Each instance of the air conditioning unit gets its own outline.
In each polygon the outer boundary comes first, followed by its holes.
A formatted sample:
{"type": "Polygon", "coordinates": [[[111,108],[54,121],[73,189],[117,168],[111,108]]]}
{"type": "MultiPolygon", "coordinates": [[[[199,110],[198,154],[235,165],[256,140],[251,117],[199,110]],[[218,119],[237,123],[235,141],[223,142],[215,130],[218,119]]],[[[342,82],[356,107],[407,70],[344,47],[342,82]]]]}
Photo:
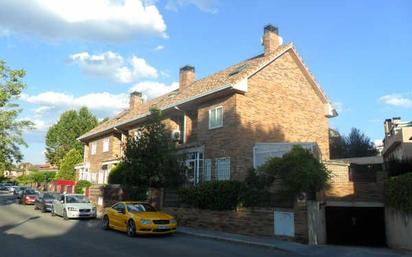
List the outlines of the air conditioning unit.
{"type": "Polygon", "coordinates": [[[173,130],[171,134],[172,140],[177,141],[179,141],[181,136],[181,134],[180,130],[176,129],[177,130],[173,130]]]}

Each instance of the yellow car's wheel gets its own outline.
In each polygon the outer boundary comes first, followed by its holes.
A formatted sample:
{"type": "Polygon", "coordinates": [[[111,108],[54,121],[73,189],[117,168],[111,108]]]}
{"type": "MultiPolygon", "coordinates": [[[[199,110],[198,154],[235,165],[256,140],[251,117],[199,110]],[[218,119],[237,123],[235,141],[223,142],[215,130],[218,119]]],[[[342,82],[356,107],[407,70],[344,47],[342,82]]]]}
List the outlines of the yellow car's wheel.
{"type": "Polygon", "coordinates": [[[110,228],[109,225],[109,221],[110,223],[108,216],[106,215],[103,217],[102,224],[103,229],[108,230],[110,228]]]}
{"type": "Polygon", "coordinates": [[[136,236],[136,229],[135,222],[133,220],[129,220],[127,226],[127,233],[129,237],[133,237],[136,236]]]}

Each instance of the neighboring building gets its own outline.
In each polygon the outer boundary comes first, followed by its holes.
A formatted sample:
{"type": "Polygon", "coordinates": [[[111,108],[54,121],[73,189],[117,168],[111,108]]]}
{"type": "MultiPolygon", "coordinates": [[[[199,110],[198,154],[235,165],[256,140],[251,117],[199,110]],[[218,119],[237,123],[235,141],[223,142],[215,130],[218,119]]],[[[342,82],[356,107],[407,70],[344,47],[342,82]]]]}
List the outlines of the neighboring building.
{"type": "Polygon", "coordinates": [[[408,122],[403,122],[400,117],[396,117],[391,119],[386,119],[384,123],[384,127],[385,137],[383,141],[383,149],[382,154],[385,160],[394,159],[399,159],[397,160],[406,159],[412,159],[412,121],[408,122]]]}
{"type": "Polygon", "coordinates": [[[314,145],[319,158],[325,160],[329,159],[328,118],[338,115],[291,43],[283,44],[277,28],[269,25],[264,28],[263,43],[264,49],[263,53],[196,81],[195,67],[185,66],[180,69],[178,89],[144,103],[141,93],[136,92],[130,93],[130,108],[78,138],[84,145],[84,162],[76,167],[78,179],[86,179],[96,183],[106,183],[110,170],[122,157],[122,146],[128,136],[136,136],[136,129],[144,124],[152,107],[159,108],[165,116],[165,123],[172,132],[172,136],[178,138],[178,150],[187,155],[188,177],[194,184],[204,181],[213,180],[244,179],[248,170],[254,166],[255,159],[254,149],[264,143],[302,143],[314,145]]]}

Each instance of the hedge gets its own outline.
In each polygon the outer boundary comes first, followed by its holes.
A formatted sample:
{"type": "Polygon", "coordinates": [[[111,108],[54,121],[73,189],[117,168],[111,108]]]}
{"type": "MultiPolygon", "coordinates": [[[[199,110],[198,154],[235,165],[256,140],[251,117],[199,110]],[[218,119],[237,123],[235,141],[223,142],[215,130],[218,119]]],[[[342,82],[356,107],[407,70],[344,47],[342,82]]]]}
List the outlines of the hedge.
{"type": "Polygon", "coordinates": [[[83,194],[84,193],[84,189],[89,187],[93,184],[92,183],[86,180],[79,180],[76,184],[74,189],[75,193],[79,194],[83,194]]]}
{"type": "Polygon", "coordinates": [[[195,187],[186,187],[179,189],[178,193],[181,201],[188,206],[203,209],[218,210],[234,210],[239,205],[240,201],[240,197],[243,187],[243,183],[236,181],[213,181],[209,182],[206,182],[202,184],[195,187]]]}
{"type": "Polygon", "coordinates": [[[412,214],[412,173],[407,173],[394,177],[388,178],[385,185],[385,201],[387,205],[393,208],[401,210],[412,214]]]}

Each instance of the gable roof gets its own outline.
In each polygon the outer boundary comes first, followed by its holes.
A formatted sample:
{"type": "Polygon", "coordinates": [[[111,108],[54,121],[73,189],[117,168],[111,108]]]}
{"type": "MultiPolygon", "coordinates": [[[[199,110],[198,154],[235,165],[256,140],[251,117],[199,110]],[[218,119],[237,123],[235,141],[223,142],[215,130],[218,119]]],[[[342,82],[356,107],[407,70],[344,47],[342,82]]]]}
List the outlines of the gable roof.
{"type": "Polygon", "coordinates": [[[130,122],[138,120],[147,116],[151,108],[155,107],[164,110],[198,98],[207,95],[229,88],[235,88],[238,83],[251,76],[271,63],[290,50],[292,54],[296,59],[300,67],[323,103],[328,103],[328,99],[297,53],[292,43],[281,45],[281,46],[271,53],[267,55],[262,54],[251,58],[229,67],[223,70],[201,79],[195,81],[190,85],[182,89],[177,89],[143,103],[135,109],[123,111],[111,119],[99,125],[78,138],[79,140],[86,141],[86,139],[111,131],[117,126],[124,125],[130,122]]]}

